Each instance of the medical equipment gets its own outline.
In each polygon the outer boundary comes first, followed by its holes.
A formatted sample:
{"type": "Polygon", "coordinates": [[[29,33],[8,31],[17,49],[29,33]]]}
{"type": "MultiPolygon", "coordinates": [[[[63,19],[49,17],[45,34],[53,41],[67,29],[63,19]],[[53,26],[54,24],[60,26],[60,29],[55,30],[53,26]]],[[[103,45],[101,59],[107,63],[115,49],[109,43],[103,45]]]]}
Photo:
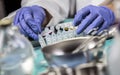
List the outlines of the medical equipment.
{"type": "MultiPolygon", "coordinates": [[[[42,49],[44,55],[50,66],[47,70],[48,71],[39,75],[64,75],[64,74],[67,75],[103,75],[101,74],[105,73],[105,68],[106,64],[104,64],[104,60],[99,58],[97,54],[94,58],[93,53],[92,55],[90,51],[89,53],[90,57],[86,57],[86,56],[87,55],[82,52],[72,54],[72,53],[77,46],[78,46],[84,41],[90,38],[91,37],[80,37],[80,38],[68,40],[61,42],[51,45],[44,47],[43,50],[42,49]]],[[[97,50],[101,51],[102,53],[102,49],[98,49],[100,48],[96,49],[97,50]]],[[[99,52],[98,53],[99,55],[99,52]]]]}
{"type": "Polygon", "coordinates": [[[86,40],[79,46],[75,49],[73,53],[76,53],[80,51],[80,50],[84,51],[88,50],[92,50],[97,47],[103,46],[103,44],[107,38],[113,37],[115,35],[113,34],[117,32],[117,26],[113,26],[111,27],[107,30],[105,30],[101,31],[98,35],[100,36],[93,36],[89,38],[91,39],[86,40]]]}
{"type": "MultiPolygon", "coordinates": [[[[68,39],[75,38],[82,36],[87,36],[83,34],[85,33],[84,32],[80,34],[76,34],[76,31],[77,27],[74,27],[72,24],[72,22],[68,22],[66,23],[62,23],[55,26],[46,27],[43,32],[39,35],[39,43],[40,43],[42,48],[48,45],[54,44],[68,39]]],[[[112,26],[109,31],[108,34],[110,34],[109,37],[113,36],[114,32],[116,29],[116,27],[114,26],[112,26]]],[[[91,30],[89,30],[89,34],[94,35],[98,29],[99,28],[94,28],[91,30]]],[[[106,33],[107,31],[108,30],[104,30],[102,31],[97,35],[101,35],[106,33]]],[[[93,38],[95,38],[94,36],[93,38]]]]}
{"type": "MultiPolygon", "coordinates": [[[[63,23],[63,25],[61,23],[61,27],[55,26],[56,27],[58,27],[55,29],[59,29],[59,36],[61,33],[62,35],[58,37],[63,39],[54,41],[52,37],[53,36],[52,33],[55,33],[54,36],[55,39],[57,37],[57,33],[54,32],[54,29],[51,29],[50,31],[50,27],[45,30],[45,31],[49,33],[43,34],[42,35],[39,40],[39,43],[41,39],[42,46],[42,50],[45,57],[50,66],[50,67],[47,72],[43,73],[43,75],[51,74],[55,75],[59,75],[60,72],[61,74],[65,72],[66,74],[66,71],[68,69],[71,69],[73,73],[75,71],[76,73],[78,72],[82,72],[83,75],[87,75],[87,73],[89,69],[89,73],[88,75],[104,75],[104,73],[106,73],[106,62],[103,57],[104,57],[103,47],[104,43],[105,42],[107,38],[113,37],[115,32],[116,32],[117,28],[116,26],[113,26],[108,30],[101,31],[99,34],[99,36],[82,36],[84,35],[83,34],[77,35],[75,34],[75,30],[76,28],[71,26],[71,23],[63,23]],[[72,37],[68,37],[70,32],[71,31],[74,33],[70,36],[72,37]],[[63,31],[64,30],[62,29],[67,30],[66,33],[62,34],[63,31]],[[49,43],[48,45],[48,41],[51,41],[53,43],[49,43]],[[63,71],[62,68],[65,68],[66,70],[63,71]],[[62,38],[64,37],[65,34],[67,38],[62,38]],[[78,68],[81,70],[76,70],[76,68],[78,68]],[[48,39],[48,37],[50,37],[49,40],[48,39]],[[80,65],[79,66],[79,67],[76,66],[80,65]],[[82,66],[83,64],[84,66],[84,67],[82,66]],[[79,35],[83,35],[81,36],[79,35]],[[51,70],[52,68],[52,72],[51,70]],[[69,26],[66,26],[67,25],[69,26]],[[62,27],[63,26],[63,29],[62,27]],[[65,26],[67,27],[64,27],[65,26]]],[[[77,75],[77,74],[72,74],[71,72],[71,75],[77,75]]],[[[78,74],[79,75],[80,75],[80,73],[78,74]]],[[[52,28],[54,28],[53,26],[52,28]]],[[[68,75],[67,73],[66,75],[68,75]]]]}
{"type": "Polygon", "coordinates": [[[69,22],[65,23],[59,24],[55,26],[46,27],[43,32],[39,35],[39,43],[40,43],[42,48],[48,45],[50,45],[58,42],[63,41],[70,38],[79,37],[81,35],[83,35],[83,33],[82,33],[79,35],[76,34],[76,26],[75,28],[72,24],[72,22],[69,22]]]}
{"type": "Polygon", "coordinates": [[[14,27],[12,24],[10,27],[10,24],[4,23],[0,21],[0,75],[25,75],[29,74],[30,75],[32,74],[33,64],[34,55],[33,54],[33,48],[29,41],[23,36],[24,35],[19,34],[17,27],[14,27]]]}

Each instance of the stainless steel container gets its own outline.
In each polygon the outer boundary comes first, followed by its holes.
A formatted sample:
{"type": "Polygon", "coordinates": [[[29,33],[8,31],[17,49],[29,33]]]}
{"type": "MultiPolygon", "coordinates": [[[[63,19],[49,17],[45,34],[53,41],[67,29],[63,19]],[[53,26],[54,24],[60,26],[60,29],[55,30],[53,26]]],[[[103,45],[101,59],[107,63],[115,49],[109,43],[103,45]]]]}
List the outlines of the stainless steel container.
{"type": "Polygon", "coordinates": [[[86,56],[83,52],[73,53],[72,52],[86,40],[90,38],[91,37],[77,37],[79,38],[75,38],[69,39],[65,41],[61,41],[61,42],[46,46],[42,48],[43,53],[46,59],[50,65],[51,66],[57,66],[66,65],[70,67],[74,67],[78,65],[79,64],[86,63],[88,58],[89,60],[90,58],[90,61],[92,56],[86,58],[86,56]]]}

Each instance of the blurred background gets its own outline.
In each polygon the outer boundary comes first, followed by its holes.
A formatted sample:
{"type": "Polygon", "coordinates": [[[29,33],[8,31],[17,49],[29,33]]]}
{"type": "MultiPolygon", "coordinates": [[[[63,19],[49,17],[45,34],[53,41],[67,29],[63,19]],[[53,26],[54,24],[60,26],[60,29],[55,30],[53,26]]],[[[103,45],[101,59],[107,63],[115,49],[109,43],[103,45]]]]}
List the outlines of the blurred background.
{"type": "Polygon", "coordinates": [[[0,19],[1,19],[6,16],[11,12],[19,8],[20,8],[20,6],[21,0],[0,0],[0,19]]]}

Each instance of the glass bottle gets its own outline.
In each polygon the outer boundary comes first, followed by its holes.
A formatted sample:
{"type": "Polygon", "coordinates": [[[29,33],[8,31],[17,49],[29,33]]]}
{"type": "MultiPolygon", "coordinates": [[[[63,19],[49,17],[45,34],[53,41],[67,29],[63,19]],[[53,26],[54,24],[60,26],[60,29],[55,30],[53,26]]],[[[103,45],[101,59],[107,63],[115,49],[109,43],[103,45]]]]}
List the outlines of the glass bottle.
{"type": "Polygon", "coordinates": [[[19,33],[17,27],[10,25],[12,26],[8,25],[0,25],[0,75],[32,75],[33,66],[34,58],[33,48],[31,44],[24,36],[19,33]]]}
{"type": "MultiPolygon", "coordinates": [[[[108,63],[108,71],[109,75],[120,75],[120,70],[119,72],[120,68],[120,34],[119,30],[120,29],[116,30],[116,34],[115,32],[113,42],[109,50],[107,59],[108,63]]],[[[119,27],[118,26],[118,28],[119,28],[119,27]]]]}

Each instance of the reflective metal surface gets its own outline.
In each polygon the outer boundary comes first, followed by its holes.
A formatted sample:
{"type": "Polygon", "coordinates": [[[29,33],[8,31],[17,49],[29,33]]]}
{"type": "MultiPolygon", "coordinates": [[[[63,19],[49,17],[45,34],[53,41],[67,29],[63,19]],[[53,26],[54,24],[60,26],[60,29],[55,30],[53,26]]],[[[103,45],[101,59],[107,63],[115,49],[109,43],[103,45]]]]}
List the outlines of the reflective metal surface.
{"type": "Polygon", "coordinates": [[[74,67],[78,65],[79,64],[87,63],[88,62],[92,61],[93,55],[97,53],[104,44],[105,40],[110,37],[111,37],[115,36],[113,34],[116,30],[115,31],[116,27],[117,26],[113,27],[112,26],[109,30],[105,30],[100,34],[102,35],[96,36],[88,36],[80,37],[70,38],[60,42],[49,45],[46,46],[42,48],[43,53],[46,59],[50,65],[55,66],[60,66],[66,64],[70,67],[74,67]]]}
{"type": "Polygon", "coordinates": [[[49,45],[43,48],[42,51],[46,54],[60,55],[62,55],[71,54],[73,51],[74,50],[81,44],[86,40],[90,38],[89,36],[87,37],[81,37],[65,40],[67,41],[61,41],[63,42],[56,43],[52,45],[49,45]]]}
{"type": "MultiPolygon", "coordinates": [[[[89,62],[92,58],[92,55],[89,56],[91,57],[86,58],[85,54],[83,52],[73,53],[75,54],[71,53],[81,44],[86,40],[90,38],[89,36],[87,37],[81,37],[69,39],[65,41],[61,41],[61,42],[46,46],[42,49],[44,55],[46,59],[51,66],[60,66],[66,64],[70,67],[74,67],[78,65],[79,64],[85,63],[89,61],[87,59],[89,58],[90,59],[89,62]]],[[[91,53],[89,52],[88,52],[89,54],[91,53]]]]}

